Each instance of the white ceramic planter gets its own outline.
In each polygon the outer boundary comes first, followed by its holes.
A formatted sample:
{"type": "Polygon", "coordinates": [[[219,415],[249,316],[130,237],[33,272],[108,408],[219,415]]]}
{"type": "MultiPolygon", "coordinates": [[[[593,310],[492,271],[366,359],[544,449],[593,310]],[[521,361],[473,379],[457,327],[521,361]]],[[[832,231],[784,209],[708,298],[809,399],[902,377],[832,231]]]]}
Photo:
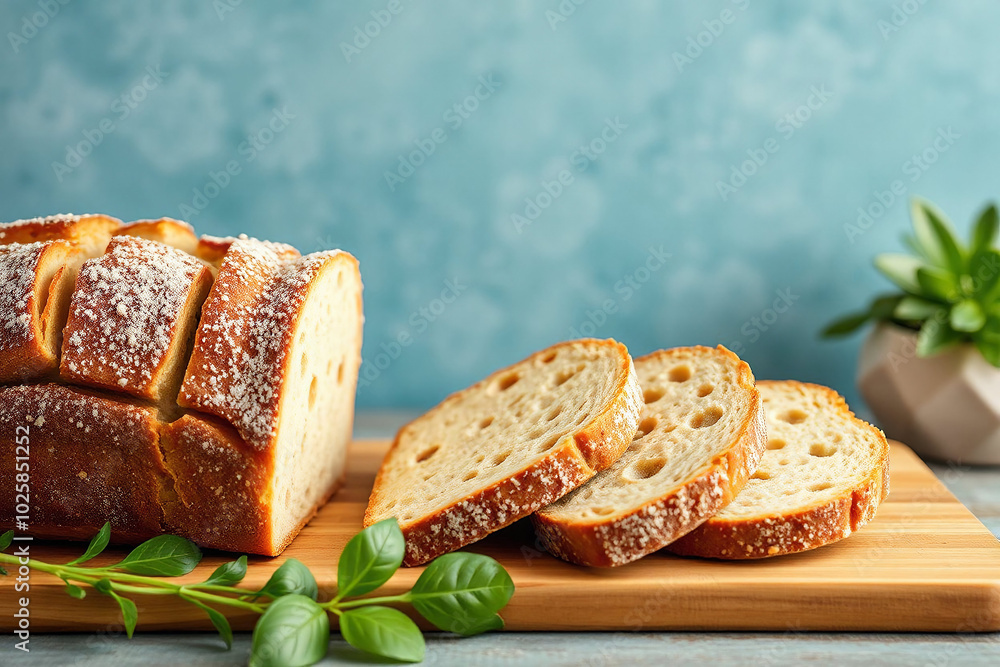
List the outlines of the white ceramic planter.
{"type": "Polygon", "coordinates": [[[917,358],[916,353],[916,333],[890,324],[875,327],[865,342],[859,359],[858,384],[861,393],[888,437],[900,440],[925,457],[971,464],[1000,464],[1000,370],[987,363],[973,346],[966,345],[929,358],[917,358]]]}

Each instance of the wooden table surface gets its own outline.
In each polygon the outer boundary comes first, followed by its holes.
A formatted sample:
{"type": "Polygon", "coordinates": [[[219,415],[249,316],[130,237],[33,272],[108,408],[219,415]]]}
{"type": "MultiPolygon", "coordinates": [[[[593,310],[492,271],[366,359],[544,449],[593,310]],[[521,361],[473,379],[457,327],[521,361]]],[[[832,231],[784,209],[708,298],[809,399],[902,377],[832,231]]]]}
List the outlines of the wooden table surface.
{"type": "MultiPolygon", "coordinates": [[[[567,665],[714,664],[800,665],[805,664],[874,665],[933,665],[939,667],[966,665],[1000,665],[1000,633],[957,635],[953,634],[769,633],[498,633],[463,639],[429,633],[426,665],[517,665],[530,664],[567,665]]],[[[33,635],[30,655],[13,656],[13,637],[7,637],[8,646],[0,646],[0,664],[28,664],[41,667],[150,665],[235,666],[248,663],[250,634],[237,634],[232,651],[227,651],[216,635],[195,633],[169,634],[146,633],[129,640],[122,635],[33,635]]],[[[945,485],[1000,539],[1000,467],[976,468],[931,464],[932,468],[945,485]]],[[[406,414],[384,414],[359,417],[356,436],[364,438],[387,437],[406,414]]],[[[376,664],[336,639],[324,664],[376,664]]]]}

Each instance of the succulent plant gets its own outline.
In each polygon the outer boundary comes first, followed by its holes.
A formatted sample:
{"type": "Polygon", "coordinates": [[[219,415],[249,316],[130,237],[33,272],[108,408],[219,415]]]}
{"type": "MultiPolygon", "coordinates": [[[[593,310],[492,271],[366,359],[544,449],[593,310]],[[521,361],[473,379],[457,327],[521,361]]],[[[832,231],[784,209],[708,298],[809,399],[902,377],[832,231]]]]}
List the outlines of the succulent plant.
{"type": "Polygon", "coordinates": [[[969,244],[965,245],[957,239],[947,218],[929,202],[915,198],[910,205],[914,234],[905,236],[904,241],[913,254],[882,254],[875,257],[875,267],[902,291],[876,297],[865,311],[848,315],[831,323],[822,333],[827,337],[843,336],[854,332],[870,321],[884,321],[917,331],[917,355],[927,357],[962,343],[974,344],[986,360],[1000,368],[1000,252],[994,246],[998,233],[998,211],[994,204],[988,205],[977,217],[973,225],[969,244]]]}

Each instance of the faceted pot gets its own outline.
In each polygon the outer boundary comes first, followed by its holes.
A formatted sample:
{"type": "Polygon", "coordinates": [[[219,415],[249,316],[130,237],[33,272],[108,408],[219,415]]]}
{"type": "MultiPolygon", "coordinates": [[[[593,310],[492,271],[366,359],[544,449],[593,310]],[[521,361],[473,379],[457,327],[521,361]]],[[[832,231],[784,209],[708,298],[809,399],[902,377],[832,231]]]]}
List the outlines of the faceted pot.
{"type": "Polygon", "coordinates": [[[916,332],[890,324],[881,324],[874,329],[865,341],[860,357],[857,382],[860,392],[888,437],[902,441],[923,457],[969,464],[1000,465],[1000,370],[986,362],[972,344],[967,344],[928,358],[916,356],[916,332]]]}

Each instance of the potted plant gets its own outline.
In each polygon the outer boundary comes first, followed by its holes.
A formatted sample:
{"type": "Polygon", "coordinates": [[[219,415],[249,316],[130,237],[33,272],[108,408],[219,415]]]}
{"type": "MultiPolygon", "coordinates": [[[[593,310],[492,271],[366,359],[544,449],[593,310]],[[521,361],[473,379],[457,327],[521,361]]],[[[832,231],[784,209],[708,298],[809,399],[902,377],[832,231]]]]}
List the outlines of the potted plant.
{"type": "Polygon", "coordinates": [[[978,464],[1000,464],[1000,254],[994,246],[998,232],[997,206],[989,204],[974,222],[968,245],[957,239],[947,218],[929,202],[915,198],[910,207],[914,233],[903,239],[913,254],[882,254],[875,258],[875,267],[900,290],[877,297],[865,311],[837,319],[823,332],[825,336],[845,336],[871,321],[877,324],[863,345],[859,362],[858,383],[861,394],[888,435],[906,443],[919,453],[932,458],[978,464]]]}

